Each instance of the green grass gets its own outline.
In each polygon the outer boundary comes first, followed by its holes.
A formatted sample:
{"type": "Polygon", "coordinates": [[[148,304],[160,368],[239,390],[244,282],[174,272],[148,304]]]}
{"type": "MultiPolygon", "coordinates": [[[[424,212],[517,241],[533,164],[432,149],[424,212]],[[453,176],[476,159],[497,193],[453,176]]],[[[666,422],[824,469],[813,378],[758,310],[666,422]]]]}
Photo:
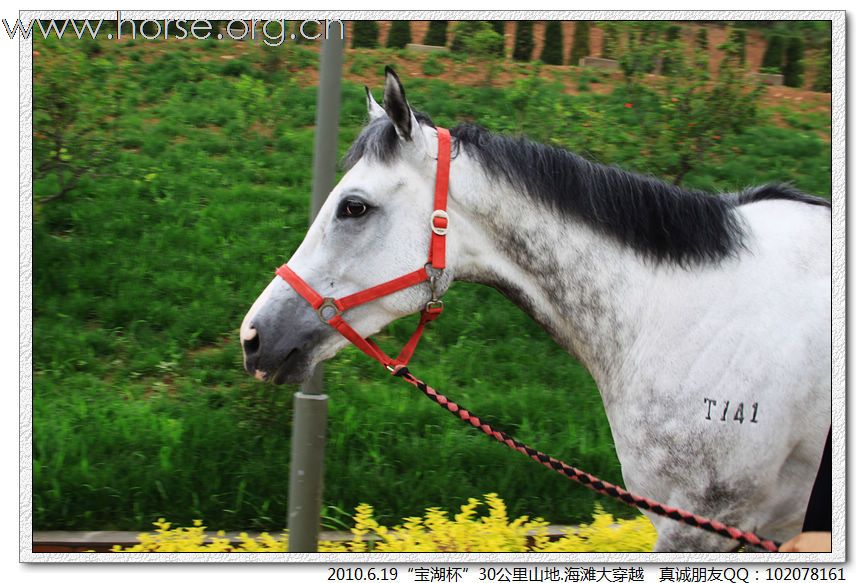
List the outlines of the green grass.
{"type": "MultiPolygon", "coordinates": [[[[58,191],[56,175],[39,176],[34,183],[34,337],[33,512],[35,529],[146,529],[159,516],[182,522],[202,517],[211,528],[279,530],[284,527],[293,387],[262,386],[243,374],[236,334],[245,311],[305,235],[310,190],[316,89],[304,80],[315,67],[315,52],[293,45],[277,60],[256,46],[237,54],[219,44],[107,45],[102,51],[73,62],[80,81],[70,95],[83,108],[112,107],[97,132],[112,144],[109,159],[63,199],[39,203],[58,191]],[[99,96],[110,85],[111,104],[99,96]]],[[[330,409],[324,499],[326,526],[343,527],[354,506],[365,500],[391,523],[434,505],[454,511],[468,497],[497,491],[516,516],[525,513],[569,524],[589,519],[597,497],[468,428],[351,348],[328,364],[326,378],[330,409]]],[[[527,443],[614,482],[622,480],[602,405],[591,377],[532,321],[492,290],[458,283],[448,295],[446,313],[429,328],[411,368],[428,383],[527,443]]],[[[544,85],[529,99],[518,91],[460,86],[429,79],[405,79],[410,99],[443,126],[470,118],[495,130],[524,133],[627,167],[641,169],[640,143],[617,97],[585,93],[571,97],[544,85]]],[[[726,145],[729,149],[687,177],[688,184],[718,191],[773,180],[792,180],[803,189],[825,195],[829,189],[829,147],[817,136],[829,123],[805,115],[806,125],[778,129],[766,122],[726,145]]],[[[344,84],[339,147],[344,152],[367,116],[363,86],[344,84]]],[[[45,44],[34,64],[36,86],[63,64],[57,45],[45,44]]],[[[380,339],[391,352],[415,325],[413,318],[391,325],[380,339]]],[[[358,71],[375,68],[374,50],[352,60],[358,71]]],[[[51,150],[37,138],[35,167],[51,150]]],[[[610,502],[608,508],[626,516],[631,511],[610,502]]],[[[36,136],[50,129],[37,117],[36,136]]],[[[384,63],[398,58],[391,52],[381,51],[384,63]]]]}

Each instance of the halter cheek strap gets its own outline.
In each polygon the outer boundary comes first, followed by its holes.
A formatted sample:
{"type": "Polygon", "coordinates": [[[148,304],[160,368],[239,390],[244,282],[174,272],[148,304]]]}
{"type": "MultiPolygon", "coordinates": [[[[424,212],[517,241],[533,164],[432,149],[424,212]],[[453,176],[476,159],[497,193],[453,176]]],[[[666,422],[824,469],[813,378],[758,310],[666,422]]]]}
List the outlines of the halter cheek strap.
{"type": "Polygon", "coordinates": [[[438,317],[443,310],[443,302],[436,296],[436,280],[446,264],[446,237],[448,229],[447,199],[451,153],[451,137],[447,129],[437,127],[438,149],[436,179],[432,214],[430,218],[431,238],[428,263],[417,270],[375,286],[338,299],[321,296],[286,264],[276,269],[276,274],[281,277],[303,297],[317,313],[320,319],[331,326],[363,352],[381,363],[392,373],[407,365],[413,354],[427,324],[438,317]],[[418,326],[396,359],[389,358],[372,340],[364,338],[341,317],[345,311],[423,282],[429,282],[431,290],[431,299],[421,312],[418,326]]]}

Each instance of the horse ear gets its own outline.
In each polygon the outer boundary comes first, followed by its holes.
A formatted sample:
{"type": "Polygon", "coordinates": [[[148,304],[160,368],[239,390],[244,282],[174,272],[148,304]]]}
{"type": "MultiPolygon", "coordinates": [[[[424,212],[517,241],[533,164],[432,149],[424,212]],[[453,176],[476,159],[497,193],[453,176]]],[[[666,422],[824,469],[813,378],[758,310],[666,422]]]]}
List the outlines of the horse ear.
{"type": "Polygon", "coordinates": [[[367,99],[367,107],[370,121],[377,119],[387,114],[385,111],[375,100],[369,88],[365,86],[366,93],[367,99]]]}
{"type": "Polygon", "coordinates": [[[384,110],[394,125],[400,138],[407,141],[411,141],[413,135],[420,134],[420,127],[407,102],[403,86],[394,70],[386,65],[385,70],[386,76],[384,92],[384,110]]]}

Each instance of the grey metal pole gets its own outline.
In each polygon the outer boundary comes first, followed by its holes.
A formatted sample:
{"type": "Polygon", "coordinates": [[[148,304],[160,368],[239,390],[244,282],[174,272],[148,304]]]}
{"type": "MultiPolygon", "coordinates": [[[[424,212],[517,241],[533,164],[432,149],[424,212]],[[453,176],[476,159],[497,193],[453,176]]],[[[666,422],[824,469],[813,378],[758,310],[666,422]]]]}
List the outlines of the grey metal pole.
{"type": "MultiPolygon", "coordinates": [[[[289,493],[288,523],[289,527],[289,552],[316,552],[320,521],[327,419],[327,398],[323,389],[323,367],[319,365],[312,376],[294,396],[294,405],[289,493]]],[[[327,39],[323,37],[320,56],[312,202],[310,213],[310,223],[314,219],[334,184],[336,169],[343,39],[332,37],[327,39]]]]}
{"type": "Polygon", "coordinates": [[[336,173],[342,66],[343,54],[343,39],[337,36],[333,36],[328,39],[319,39],[322,44],[320,56],[319,84],[317,100],[316,134],[312,202],[310,213],[310,222],[313,221],[334,185],[336,173]]]}

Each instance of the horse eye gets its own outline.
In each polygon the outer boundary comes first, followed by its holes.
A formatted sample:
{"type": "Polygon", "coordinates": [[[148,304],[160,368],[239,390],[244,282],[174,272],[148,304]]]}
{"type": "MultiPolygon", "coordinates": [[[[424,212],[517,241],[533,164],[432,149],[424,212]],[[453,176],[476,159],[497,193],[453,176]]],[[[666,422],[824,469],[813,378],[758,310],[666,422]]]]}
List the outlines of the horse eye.
{"type": "Polygon", "coordinates": [[[365,214],[368,209],[367,205],[362,201],[354,199],[348,199],[342,203],[339,213],[340,217],[356,218],[365,214]]]}

